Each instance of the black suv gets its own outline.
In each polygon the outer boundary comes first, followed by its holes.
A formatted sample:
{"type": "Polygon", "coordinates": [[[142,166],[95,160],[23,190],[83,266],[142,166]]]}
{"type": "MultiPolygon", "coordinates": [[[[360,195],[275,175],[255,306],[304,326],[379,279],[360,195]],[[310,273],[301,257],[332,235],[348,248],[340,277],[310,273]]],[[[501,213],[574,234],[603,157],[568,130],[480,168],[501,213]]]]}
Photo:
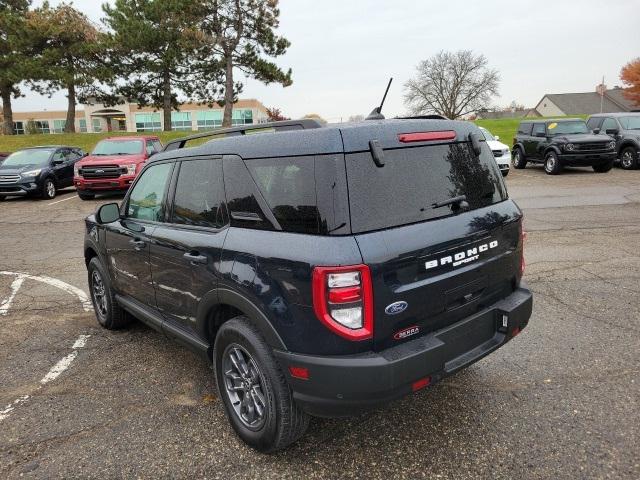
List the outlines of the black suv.
{"type": "Polygon", "coordinates": [[[108,330],[123,327],[134,317],[195,350],[213,364],[217,385],[231,425],[243,440],[260,451],[272,451],[289,445],[305,432],[310,415],[334,417],[354,414],[424,388],[467,366],[508,342],[528,324],[532,309],[532,294],[521,281],[524,270],[522,212],[508,196],[502,176],[480,130],[470,123],[444,120],[397,119],[324,126],[313,120],[280,122],[221,130],[171,142],[144,167],[121,204],[105,204],[86,220],[85,257],[91,294],[98,322],[108,330]],[[225,136],[193,148],[181,148],[205,135],[225,136]]]}
{"type": "Polygon", "coordinates": [[[80,148],[64,146],[42,146],[19,150],[9,155],[0,166],[0,201],[7,196],[17,196],[36,195],[46,199],[51,199],[55,197],[58,189],[73,186],[74,164],[86,155],[80,148]]]}
{"type": "Polygon", "coordinates": [[[636,169],[640,164],[640,112],[611,113],[592,115],[587,122],[588,127],[595,131],[602,131],[615,139],[617,155],[620,161],[620,166],[624,169],[636,169]]]}
{"type": "Polygon", "coordinates": [[[564,166],[591,166],[596,173],[604,173],[610,171],[616,156],[615,149],[615,141],[607,135],[592,133],[582,119],[554,119],[550,120],[524,121],[520,123],[517,133],[514,139],[512,152],[514,169],[524,169],[528,162],[544,164],[545,173],[553,175],[560,173],[564,166]]]}

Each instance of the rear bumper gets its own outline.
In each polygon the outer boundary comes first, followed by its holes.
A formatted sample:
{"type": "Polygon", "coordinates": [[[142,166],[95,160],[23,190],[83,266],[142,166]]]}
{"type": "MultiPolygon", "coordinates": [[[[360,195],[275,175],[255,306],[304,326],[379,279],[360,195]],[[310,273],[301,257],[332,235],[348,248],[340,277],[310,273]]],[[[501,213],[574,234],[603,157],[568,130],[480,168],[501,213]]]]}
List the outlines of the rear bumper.
{"type": "Polygon", "coordinates": [[[480,359],[506,343],[527,325],[532,311],[532,294],[524,285],[509,296],[488,308],[443,329],[383,351],[349,356],[313,356],[278,351],[274,352],[287,376],[296,401],[306,413],[318,416],[333,417],[354,415],[413,392],[414,382],[430,377],[428,382],[432,384],[480,359]],[[308,368],[309,380],[297,379],[289,375],[288,366],[308,368]],[[501,327],[505,321],[506,328],[501,327]]]}
{"type": "Polygon", "coordinates": [[[135,175],[123,175],[117,178],[87,179],[80,177],[74,177],[74,184],[77,190],[90,192],[109,191],[126,191],[131,185],[136,177],[135,175]]]}

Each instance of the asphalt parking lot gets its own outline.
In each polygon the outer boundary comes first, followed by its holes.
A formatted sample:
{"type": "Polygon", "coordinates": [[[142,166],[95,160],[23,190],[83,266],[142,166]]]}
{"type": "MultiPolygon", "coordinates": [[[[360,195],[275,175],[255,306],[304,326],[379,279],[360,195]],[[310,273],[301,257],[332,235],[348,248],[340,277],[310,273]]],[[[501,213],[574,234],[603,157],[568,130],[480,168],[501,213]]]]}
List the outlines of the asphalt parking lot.
{"type": "Polygon", "coordinates": [[[121,478],[125,477],[292,478],[640,478],[640,172],[615,169],[606,175],[575,169],[551,178],[539,168],[512,172],[506,179],[510,194],[525,211],[527,268],[525,278],[534,292],[534,312],[528,328],[507,346],[447,380],[377,411],[349,420],[314,420],[307,435],[289,450],[270,456],[255,453],[237,439],[227,421],[213,384],[211,370],[196,356],[141,324],[117,333],[100,330],[86,302],[87,283],[82,253],[83,217],[107,200],[81,201],[71,189],[52,201],[12,199],[0,203],[0,478],[121,478]]]}

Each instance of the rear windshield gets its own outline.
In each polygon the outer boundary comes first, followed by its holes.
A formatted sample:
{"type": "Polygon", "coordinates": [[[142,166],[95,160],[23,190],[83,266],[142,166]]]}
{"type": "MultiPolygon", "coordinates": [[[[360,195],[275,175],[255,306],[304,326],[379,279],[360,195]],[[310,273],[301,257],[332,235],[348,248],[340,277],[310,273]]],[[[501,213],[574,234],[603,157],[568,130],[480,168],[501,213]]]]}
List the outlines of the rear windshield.
{"type": "Polygon", "coordinates": [[[433,207],[438,203],[464,194],[471,210],[482,208],[507,199],[506,190],[496,163],[486,142],[481,142],[482,152],[478,159],[473,152],[469,143],[460,143],[385,150],[385,165],[381,168],[376,167],[369,152],[348,154],[346,158],[352,231],[356,233],[387,228],[454,215],[451,206],[433,207]]]}

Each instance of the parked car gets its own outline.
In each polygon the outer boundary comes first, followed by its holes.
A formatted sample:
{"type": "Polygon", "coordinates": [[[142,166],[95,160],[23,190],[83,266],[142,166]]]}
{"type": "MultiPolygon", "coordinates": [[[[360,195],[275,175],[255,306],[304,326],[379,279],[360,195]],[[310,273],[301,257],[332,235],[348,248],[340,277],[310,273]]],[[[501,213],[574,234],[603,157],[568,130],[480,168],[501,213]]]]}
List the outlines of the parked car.
{"type": "Polygon", "coordinates": [[[55,197],[58,190],[73,185],[73,178],[74,166],[85,154],[80,148],[67,146],[42,146],[19,150],[9,155],[0,166],[0,201],[7,196],[17,196],[36,195],[46,199],[51,199],[55,197]]]}
{"type": "Polygon", "coordinates": [[[306,431],[310,415],[334,417],[355,414],[417,391],[448,376],[501,347],[527,326],[532,309],[532,294],[521,280],[524,272],[522,212],[508,196],[502,176],[480,129],[468,122],[425,119],[393,119],[324,126],[313,119],[232,128],[203,135],[228,136],[184,151],[185,139],[171,142],[143,168],[121,204],[107,203],[86,219],[84,250],[90,291],[98,323],[109,330],[124,327],[135,317],[198,352],[213,365],[222,404],[235,431],[248,444],[261,451],[273,451],[290,445],[306,431]]]}
{"type": "Polygon", "coordinates": [[[588,127],[595,131],[603,132],[611,136],[615,139],[617,156],[619,158],[621,167],[628,170],[637,168],[640,164],[640,112],[626,112],[624,113],[614,113],[598,114],[590,116],[587,122],[588,127]]]}
{"type": "Polygon", "coordinates": [[[591,166],[595,172],[602,173],[610,171],[616,156],[615,149],[615,141],[609,136],[602,134],[595,134],[590,131],[583,119],[568,119],[524,121],[520,123],[513,145],[512,151],[514,168],[519,169],[525,168],[528,162],[535,163],[542,163],[547,174],[555,175],[560,173],[565,165],[577,167],[591,166]]]}
{"type": "Polygon", "coordinates": [[[495,137],[486,129],[482,127],[479,127],[488,145],[491,150],[501,172],[503,176],[507,176],[510,170],[511,158],[510,148],[505,144],[498,141],[500,137],[496,136],[495,137]]]}
{"type": "Polygon", "coordinates": [[[149,158],[163,149],[162,144],[157,136],[136,136],[132,137],[114,137],[101,140],[90,154],[76,165],[74,181],[79,197],[84,200],[94,199],[96,193],[103,192],[126,192],[135,178],[149,158]]]}

